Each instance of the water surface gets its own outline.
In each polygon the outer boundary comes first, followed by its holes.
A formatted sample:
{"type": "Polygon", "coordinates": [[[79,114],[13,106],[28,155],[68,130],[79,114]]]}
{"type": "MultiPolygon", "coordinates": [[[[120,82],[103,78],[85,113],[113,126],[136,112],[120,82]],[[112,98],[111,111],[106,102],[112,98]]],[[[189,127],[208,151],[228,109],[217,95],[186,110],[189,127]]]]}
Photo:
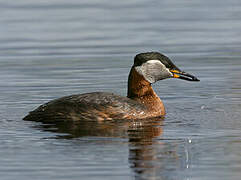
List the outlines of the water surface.
{"type": "Polygon", "coordinates": [[[23,179],[121,179],[168,179],[172,180],[209,179],[241,179],[241,90],[240,70],[241,64],[241,38],[240,34],[241,4],[239,0],[221,1],[158,1],[136,0],[116,2],[108,0],[78,1],[35,1],[24,0],[15,2],[0,1],[0,42],[0,143],[0,172],[2,180],[23,179]],[[159,51],[169,56],[180,68],[197,76],[201,81],[197,83],[171,79],[155,83],[154,88],[166,105],[167,115],[164,120],[154,121],[113,122],[109,121],[100,123],[88,122],[77,124],[44,125],[40,123],[23,121],[22,119],[29,111],[50,100],[67,95],[95,91],[107,91],[125,96],[129,70],[133,62],[134,55],[145,51],[159,51]]]}

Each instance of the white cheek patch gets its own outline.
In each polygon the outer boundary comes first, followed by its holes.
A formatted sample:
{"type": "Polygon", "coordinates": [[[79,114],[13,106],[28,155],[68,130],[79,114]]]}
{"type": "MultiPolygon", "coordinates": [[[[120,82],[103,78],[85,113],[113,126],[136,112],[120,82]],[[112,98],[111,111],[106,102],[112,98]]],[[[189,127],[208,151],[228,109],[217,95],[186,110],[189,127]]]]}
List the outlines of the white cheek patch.
{"type": "Polygon", "coordinates": [[[135,67],[136,71],[145,78],[148,82],[153,83],[159,80],[165,79],[173,76],[171,72],[170,72],[168,68],[158,60],[150,60],[145,63],[144,63],[140,66],[135,67]]]}

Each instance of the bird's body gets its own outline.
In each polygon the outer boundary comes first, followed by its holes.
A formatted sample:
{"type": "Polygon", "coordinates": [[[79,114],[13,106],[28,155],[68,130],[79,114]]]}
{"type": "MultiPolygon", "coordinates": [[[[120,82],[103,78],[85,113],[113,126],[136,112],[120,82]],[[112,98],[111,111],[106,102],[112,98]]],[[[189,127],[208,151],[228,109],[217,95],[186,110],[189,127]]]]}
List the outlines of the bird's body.
{"type": "Polygon", "coordinates": [[[144,105],[126,97],[119,96],[112,93],[100,92],[91,92],[93,93],[78,94],[64,97],[54,100],[42,105],[25,117],[25,120],[35,119],[33,120],[37,121],[45,122],[58,121],[70,121],[68,120],[77,121],[85,119],[101,121],[102,120],[127,119],[146,118],[146,112],[147,114],[146,108],[144,105]]]}
{"type": "Polygon", "coordinates": [[[171,77],[179,78],[192,81],[197,81],[198,79],[186,73],[182,72],[165,56],[159,53],[153,52],[149,53],[143,53],[136,56],[134,64],[131,69],[128,80],[128,93],[126,98],[112,93],[100,92],[96,92],[67,96],[54,100],[42,105],[27,115],[23,120],[28,120],[44,122],[70,121],[91,120],[95,120],[100,121],[105,120],[128,119],[141,119],[157,117],[165,115],[165,109],[161,100],[154,91],[151,86],[151,84],[159,80],[171,77]]]}

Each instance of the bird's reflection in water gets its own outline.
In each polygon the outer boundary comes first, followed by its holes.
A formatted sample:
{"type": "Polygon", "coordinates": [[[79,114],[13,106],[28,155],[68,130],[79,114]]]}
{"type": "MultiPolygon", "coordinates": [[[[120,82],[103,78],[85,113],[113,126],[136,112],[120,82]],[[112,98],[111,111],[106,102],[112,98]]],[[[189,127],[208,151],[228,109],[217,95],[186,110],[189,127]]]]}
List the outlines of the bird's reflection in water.
{"type": "Polygon", "coordinates": [[[156,162],[163,159],[157,158],[164,155],[173,157],[173,152],[169,152],[170,149],[162,149],[162,142],[156,138],[161,136],[163,132],[163,118],[155,118],[153,119],[140,120],[104,121],[100,122],[92,121],[70,122],[61,123],[43,124],[39,126],[42,130],[49,131],[57,133],[63,133],[65,134],[55,137],[58,138],[69,139],[83,137],[87,136],[102,137],[109,137],[128,138],[129,142],[129,158],[128,156],[130,166],[137,179],[145,177],[155,177],[157,172],[160,176],[160,166],[161,162],[156,162]]]}

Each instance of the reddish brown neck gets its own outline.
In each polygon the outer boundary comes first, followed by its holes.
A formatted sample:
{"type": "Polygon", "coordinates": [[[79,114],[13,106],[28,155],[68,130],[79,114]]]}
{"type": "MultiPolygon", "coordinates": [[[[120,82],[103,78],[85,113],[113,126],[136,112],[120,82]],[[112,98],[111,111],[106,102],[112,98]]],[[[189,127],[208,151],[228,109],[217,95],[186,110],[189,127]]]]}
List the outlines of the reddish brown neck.
{"type": "Polygon", "coordinates": [[[155,93],[152,88],[150,83],[146,80],[144,78],[142,75],[138,74],[134,67],[132,67],[128,78],[128,90],[127,97],[133,99],[134,99],[146,96],[151,96],[155,94],[155,93]]]}
{"type": "Polygon", "coordinates": [[[161,112],[161,115],[164,115],[165,113],[164,105],[160,99],[154,91],[150,83],[146,80],[145,80],[143,76],[138,73],[137,72],[133,66],[132,68],[129,75],[128,82],[128,92],[127,97],[131,99],[135,100],[147,106],[148,108],[149,109],[156,112],[161,112]]]}

